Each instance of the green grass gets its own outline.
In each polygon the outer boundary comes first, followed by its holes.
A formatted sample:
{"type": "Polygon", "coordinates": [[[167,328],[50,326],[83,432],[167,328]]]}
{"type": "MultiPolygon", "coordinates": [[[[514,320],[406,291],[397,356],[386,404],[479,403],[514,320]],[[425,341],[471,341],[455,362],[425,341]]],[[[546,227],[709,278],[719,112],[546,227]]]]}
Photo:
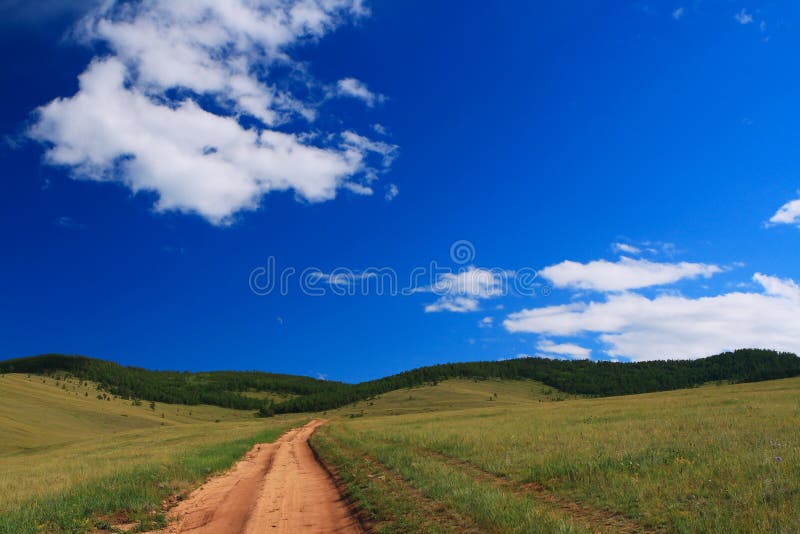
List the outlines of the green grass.
{"type": "Polygon", "coordinates": [[[370,442],[366,448],[360,441],[363,436],[337,433],[335,429],[314,438],[314,446],[323,457],[335,465],[339,471],[350,472],[348,490],[358,505],[370,507],[369,517],[373,522],[386,523],[375,528],[381,532],[443,532],[463,530],[461,524],[476,525],[476,531],[483,532],[524,533],[575,532],[580,531],[567,514],[557,512],[547,507],[533,505],[527,498],[475,480],[469,475],[444,463],[417,453],[413,448],[396,446],[392,444],[370,442]],[[373,483],[360,488],[362,482],[352,470],[352,463],[363,462],[365,458],[370,459],[383,469],[397,474],[413,489],[400,496],[389,487],[378,487],[373,483]],[[419,513],[419,503],[431,502],[436,503],[441,510],[440,517],[419,513]],[[397,509],[410,511],[400,517],[401,525],[397,525],[397,509]],[[333,453],[337,448],[346,452],[333,453]],[[444,515],[449,516],[450,522],[446,522],[444,515]],[[345,463],[339,463],[343,457],[347,459],[345,463]]]}
{"type": "Polygon", "coordinates": [[[392,391],[364,401],[357,402],[342,408],[325,412],[329,416],[361,417],[365,416],[398,415],[429,412],[458,411],[475,408],[483,408],[492,409],[563,400],[578,397],[559,392],[539,382],[531,380],[469,379],[450,379],[434,385],[426,385],[392,391]]]}
{"type": "Polygon", "coordinates": [[[375,533],[432,533],[447,532],[456,526],[460,532],[480,532],[476,525],[468,519],[453,512],[434,499],[425,497],[396,473],[390,470],[371,457],[363,455],[357,447],[350,447],[324,433],[315,435],[314,447],[318,454],[322,454],[328,464],[337,466],[335,473],[345,488],[346,497],[358,506],[359,514],[375,533]]]}
{"type": "MultiPolygon", "coordinates": [[[[637,530],[685,532],[800,532],[800,378],[758,383],[704,387],[681,391],[599,399],[573,399],[562,402],[524,402],[427,413],[341,417],[315,435],[314,443],[323,457],[343,472],[360,457],[372,458],[421,495],[487,532],[619,531],[621,525],[637,530]]],[[[373,516],[390,522],[389,492],[354,473],[347,488],[355,488],[369,506],[373,516]]],[[[449,397],[448,384],[438,386],[442,404],[449,397]]]]}
{"type": "MultiPolygon", "coordinates": [[[[398,390],[327,413],[332,421],[311,439],[315,450],[335,471],[364,519],[377,532],[800,532],[800,377],[758,383],[705,386],[686,390],[607,398],[570,397],[534,381],[456,379],[429,386],[398,390]]],[[[158,526],[163,520],[161,503],[167,496],[188,491],[211,472],[228,467],[255,442],[274,439],[283,429],[304,423],[308,415],[256,420],[251,413],[206,406],[136,405],[121,399],[97,400],[94,385],[10,374],[0,379],[0,532],[78,532],[130,519],[144,526],[158,526]]]]}
{"type": "Polygon", "coordinates": [[[119,521],[124,522],[138,522],[141,528],[147,529],[164,525],[162,502],[172,495],[186,492],[188,488],[195,486],[211,473],[227,468],[243,455],[254,443],[274,441],[287,426],[278,426],[242,438],[192,450],[167,462],[155,464],[145,464],[129,470],[123,470],[53,494],[21,503],[0,515],[0,533],[51,532],[84,532],[119,521]]]}
{"type": "Polygon", "coordinates": [[[628,363],[600,361],[535,358],[518,358],[502,361],[447,363],[413,369],[389,376],[355,384],[327,381],[301,376],[248,371],[219,371],[194,373],[171,371],[158,371],[122,366],[113,362],[79,356],[48,354],[0,361],[0,373],[25,373],[59,375],[66,373],[101,384],[104,389],[122,397],[190,405],[207,404],[230,408],[270,411],[274,413],[292,413],[333,410],[357,401],[368,401],[377,395],[455,378],[477,379],[536,380],[560,391],[577,395],[596,396],[624,395],[689,388],[716,381],[742,383],[800,376],[800,358],[793,354],[761,349],[741,349],[693,360],[652,361],[628,363]],[[253,391],[267,394],[253,396],[253,391]]]}
{"type": "Polygon", "coordinates": [[[98,390],[94,384],[71,378],[58,380],[48,377],[32,375],[8,374],[0,376],[0,398],[5,399],[0,405],[0,427],[4,431],[0,437],[0,455],[15,452],[22,452],[87,438],[140,429],[152,429],[163,426],[169,427],[212,422],[253,422],[253,412],[202,405],[190,406],[156,403],[153,410],[149,402],[142,401],[135,406],[131,401],[117,398],[98,390]],[[105,397],[98,400],[98,394],[105,397]]]}
{"type": "Polygon", "coordinates": [[[147,402],[138,407],[122,399],[101,400],[85,393],[98,393],[93,385],[74,380],[58,381],[22,375],[0,376],[0,502],[0,533],[51,532],[83,532],[102,523],[104,515],[111,523],[130,520],[148,525],[159,522],[162,500],[167,496],[188,491],[210,473],[228,467],[255,443],[272,440],[286,429],[303,423],[307,418],[301,415],[257,420],[252,413],[207,406],[182,406],[158,404],[153,411],[147,402]]]}

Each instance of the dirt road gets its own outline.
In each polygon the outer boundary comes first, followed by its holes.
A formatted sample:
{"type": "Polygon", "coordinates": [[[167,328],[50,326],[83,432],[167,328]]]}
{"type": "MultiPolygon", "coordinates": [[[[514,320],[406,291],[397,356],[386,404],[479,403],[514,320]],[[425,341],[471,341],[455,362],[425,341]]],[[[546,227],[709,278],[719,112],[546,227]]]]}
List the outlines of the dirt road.
{"type": "Polygon", "coordinates": [[[308,443],[309,436],[325,421],[315,420],[302,427],[288,432],[275,442],[257,445],[229,471],[210,480],[191,494],[170,512],[171,524],[163,532],[171,534],[186,533],[228,534],[285,533],[358,533],[362,531],[328,474],[316,460],[308,443]]]}

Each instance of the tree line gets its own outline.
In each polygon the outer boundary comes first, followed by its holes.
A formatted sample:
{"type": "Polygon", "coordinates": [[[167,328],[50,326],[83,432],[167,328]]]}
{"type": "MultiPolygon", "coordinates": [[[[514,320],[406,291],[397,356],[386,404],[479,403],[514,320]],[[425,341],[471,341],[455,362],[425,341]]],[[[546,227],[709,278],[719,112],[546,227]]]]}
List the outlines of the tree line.
{"type": "Polygon", "coordinates": [[[190,405],[207,404],[229,408],[248,410],[260,410],[263,415],[271,412],[273,402],[268,399],[259,399],[241,394],[250,391],[262,391],[298,395],[306,395],[319,392],[338,383],[323,381],[308,377],[249,371],[221,371],[192,373],[184,371],[157,371],[134,367],[127,367],[108,361],[78,356],[47,354],[38,356],[14,359],[0,362],[0,373],[13,372],[39,374],[68,373],[80,379],[96,382],[102,390],[126,399],[139,399],[166,403],[190,405]]]}
{"type": "Polygon", "coordinates": [[[652,392],[694,387],[711,382],[747,382],[800,376],[800,358],[791,353],[760,349],[743,349],[694,360],[671,360],[628,363],[582,360],[562,360],[539,358],[441,364],[419,368],[375,380],[354,384],[314,379],[309,377],[249,371],[222,371],[194,373],[174,371],[154,371],[133,367],[124,367],[112,362],[84,357],[53,354],[0,361],[0,373],[13,372],[42,374],[64,371],[84,380],[92,380],[109,393],[123,397],[177,404],[207,404],[245,410],[257,410],[259,415],[329,410],[395,390],[436,383],[451,378],[490,379],[527,379],[536,380],[565,393],[593,396],[609,396],[652,392]],[[242,394],[250,391],[259,391],[294,394],[294,398],[276,403],[267,399],[258,399],[242,394]]]}
{"type": "Polygon", "coordinates": [[[452,378],[487,379],[491,378],[536,380],[565,393],[592,396],[611,396],[663,391],[694,387],[710,382],[747,382],[800,376],[800,359],[795,354],[761,349],[742,349],[696,360],[672,360],[629,363],[583,360],[562,360],[542,358],[524,358],[502,361],[488,361],[445,364],[423,367],[380,379],[352,385],[342,384],[335,388],[288,400],[275,406],[276,413],[328,410],[395,390],[433,383],[452,378]]]}

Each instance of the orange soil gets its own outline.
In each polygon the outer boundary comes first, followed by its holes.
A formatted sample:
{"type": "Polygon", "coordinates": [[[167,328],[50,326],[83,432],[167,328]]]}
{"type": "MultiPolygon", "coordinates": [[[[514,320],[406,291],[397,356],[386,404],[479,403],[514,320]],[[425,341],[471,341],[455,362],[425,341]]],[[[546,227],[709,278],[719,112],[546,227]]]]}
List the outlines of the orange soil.
{"type": "Polygon", "coordinates": [[[258,444],[229,471],[210,480],[191,494],[169,513],[170,525],[162,532],[166,534],[191,533],[203,534],[308,533],[362,533],[362,529],[350,511],[329,475],[316,459],[308,443],[310,436],[325,421],[315,420],[302,427],[289,431],[274,443],[258,444]]]}

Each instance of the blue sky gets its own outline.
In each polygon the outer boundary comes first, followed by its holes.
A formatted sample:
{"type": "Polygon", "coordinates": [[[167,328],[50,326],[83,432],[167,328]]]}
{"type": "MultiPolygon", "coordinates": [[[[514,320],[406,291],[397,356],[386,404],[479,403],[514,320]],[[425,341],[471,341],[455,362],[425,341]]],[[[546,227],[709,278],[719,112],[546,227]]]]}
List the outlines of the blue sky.
{"type": "Polygon", "coordinates": [[[800,48],[800,7],[791,2],[503,2],[264,2],[253,12],[243,2],[178,4],[153,0],[125,5],[62,1],[45,11],[16,1],[0,2],[2,61],[0,92],[0,246],[0,356],[11,357],[46,352],[79,353],[152,368],[267,370],[358,381],[430,363],[536,356],[630,360],[697,357],[748,345],[800,351],[800,229],[800,160],[797,52],[800,48]],[[295,269],[286,291],[252,291],[271,257],[277,270],[295,269]],[[405,294],[377,294],[371,269],[394,273],[405,294]],[[306,280],[326,295],[305,295],[298,275],[309,268],[306,280]],[[413,287],[406,287],[415,268],[426,271],[413,287]],[[338,295],[346,283],[357,295],[338,295]],[[463,256],[450,255],[456,241],[463,256]]]}

